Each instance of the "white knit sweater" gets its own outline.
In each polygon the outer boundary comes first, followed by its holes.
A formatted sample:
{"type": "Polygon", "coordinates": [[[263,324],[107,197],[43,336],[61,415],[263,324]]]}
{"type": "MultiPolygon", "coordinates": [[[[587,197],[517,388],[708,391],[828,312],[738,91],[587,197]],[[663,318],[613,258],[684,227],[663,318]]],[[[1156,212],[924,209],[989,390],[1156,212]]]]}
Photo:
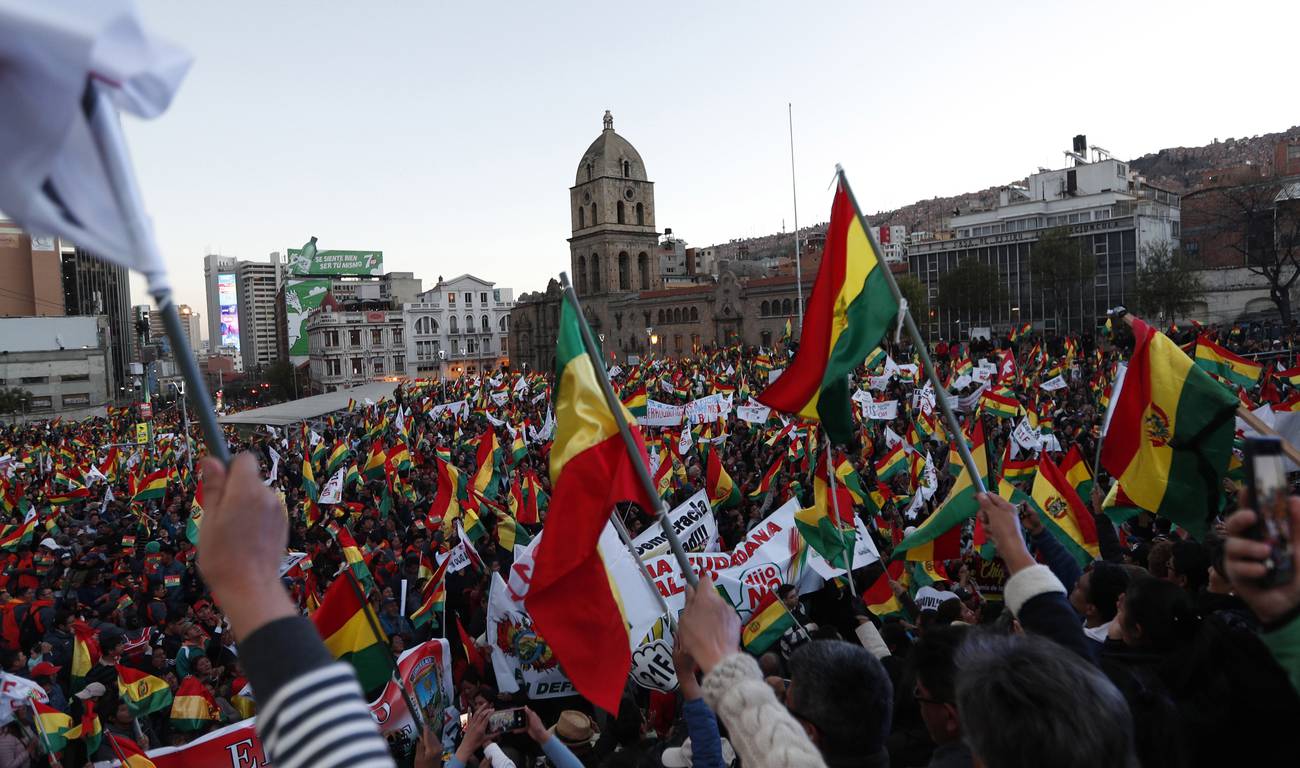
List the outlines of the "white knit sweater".
{"type": "Polygon", "coordinates": [[[818,750],[799,723],[776,698],[773,689],[764,682],[757,662],[749,655],[738,652],[727,657],[705,676],[702,686],[704,700],[726,726],[730,740],[746,768],[823,768],[825,764],[818,750]]]}

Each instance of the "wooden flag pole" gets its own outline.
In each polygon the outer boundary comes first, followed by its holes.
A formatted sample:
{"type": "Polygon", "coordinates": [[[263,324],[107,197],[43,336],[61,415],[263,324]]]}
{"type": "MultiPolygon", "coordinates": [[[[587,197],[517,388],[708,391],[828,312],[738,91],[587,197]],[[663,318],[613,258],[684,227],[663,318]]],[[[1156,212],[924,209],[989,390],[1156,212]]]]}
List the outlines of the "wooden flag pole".
{"type": "Polygon", "coordinates": [[[982,493],[987,491],[960,426],[948,401],[948,393],[940,381],[937,372],[928,352],[928,348],[913,319],[895,279],[883,258],[883,253],[867,222],[861,212],[843,169],[837,165],[837,174],[853,206],[855,214],[879,261],[878,267],[882,272],[893,295],[900,307],[901,318],[908,335],[917,351],[923,368],[935,392],[939,406],[965,468],[972,478],[972,483],[977,493],[982,493]]]}
{"type": "Polygon", "coordinates": [[[344,558],[344,572],[337,577],[346,579],[362,607],[362,611],[375,638],[383,647],[393,669],[392,677],[420,733],[425,730],[425,721],[423,715],[403,683],[397,659],[374,615],[362,587],[344,558]]]}
{"type": "Polygon", "coordinates": [[[648,499],[657,500],[656,516],[687,583],[693,588],[698,585],[698,579],[690,565],[684,549],[668,517],[667,505],[659,499],[654,483],[640,455],[626,419],[624,418],[622,404],[614,394],[596,343],[581,311],[581,305],[566,272],[560,272],[560,280],[566,299],[570,301],[579,319],[579,326],[585,350],[590,358],[605,401],[616,423],[634,469],[648,499]]]}

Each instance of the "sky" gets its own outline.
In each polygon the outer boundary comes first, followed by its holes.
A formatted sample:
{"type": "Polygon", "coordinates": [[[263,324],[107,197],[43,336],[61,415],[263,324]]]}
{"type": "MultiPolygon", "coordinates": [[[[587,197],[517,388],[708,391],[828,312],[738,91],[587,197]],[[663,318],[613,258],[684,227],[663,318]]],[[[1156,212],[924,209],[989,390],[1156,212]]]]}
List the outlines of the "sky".
{"type": "MultiPolygon", "coordinates": [[[[579,160],[611,109],[617,131],[639,150],[656,191],[657,225],[698,246],[775,232],[794,224],[787,105],[792,104],[799,220],[803,226],[827,219],[835,163],[845,166],[860,204],[870,213],[922,199],[971,191],[1023,177],[1039,166],[1058,167],[1076,132],[1125,159],[1163,148],[1284,130],[1300,120],[1281,86],[1290,76],[1300,3],[1278,2],[880,2],[444,2],[303,0],[195,2],[139,0],[146,26],[190,51],[196,59],[170,110],[155,121],[129,121],[127,133],[140,182],[181,302],[205,311],[201,260],[207,252],[260,260],[317,236],[322,249],[382,249],[387,271],[413,271],[426,285],[467,272],[522,293],[539,289],[568,265],[569,198],[579,160]]],[[[137,280],[132,301],[146,300],[137,280]]]]}

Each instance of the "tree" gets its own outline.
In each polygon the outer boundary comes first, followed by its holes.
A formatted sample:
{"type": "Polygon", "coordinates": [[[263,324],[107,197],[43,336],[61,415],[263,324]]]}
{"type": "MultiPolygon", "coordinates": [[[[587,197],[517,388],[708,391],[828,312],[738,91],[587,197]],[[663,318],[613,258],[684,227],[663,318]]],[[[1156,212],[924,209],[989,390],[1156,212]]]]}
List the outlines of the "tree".
{"type": "Polygon", "coordinates": [[[1205,290],[1197,271],[1201,265],[1181,249],[1171,248],[1167,240],[1152,244],[1144,244],[1136,281],[1134,300],[1137,309],[1162,320],[1174,321],[1177,317],[1185,317],[1195,309],[1205,290]]]}
{"type": "Polygon", "coordinates": [[[966,259],[940,278],[937,304],[940,308],[961,318],[976,318],[981,314],[1006,301],[1006,290],[1000,282],[996,269],[975,259],[966,259]]]}
{"type": "Polygon", "coordinates": [[[896,282],[900,292],[906,301],[910,312],[913,318],[921,318],[923,323],[929,311],[926,286],[917,278],[909,273],[898,277],[896,282]]]}
{"type": "Polygon", "coordinates": [[[1071,237],[1067,227],[1058,227],[1046,231],[1031,248],[1030,259],[1030,273],[1034,287],[1040,291],[1059,330],[1061,308],[1071,306],[1070,300],[1075,291],[1093,278],[1096,267],[1095,259],[1086,254],[1082,246],[1082,241],[1071,237]]]}
{"type": "Polygon", "coordinates": [[[9,414],[25,412],[30,406],[32,395],[29,391],[17,388],[0,389],[0,413],[9,414]]]}
{"type": "Polygon", "coordinates": [[[1236,264],[1263,278],[1268,284],[1270,297],[1281,315],[1284,323],[1290,323],[1292,316],[1291,288],[1300,276],[1300,193],[1294,185],[1268,180],[1208,190],[1194,197],[1188,223],[1189,233],[1199,241],[1201,257],[1210,263],[1213,254],[1207,253],[1212,247],[1236,255],[1236,264]]]}

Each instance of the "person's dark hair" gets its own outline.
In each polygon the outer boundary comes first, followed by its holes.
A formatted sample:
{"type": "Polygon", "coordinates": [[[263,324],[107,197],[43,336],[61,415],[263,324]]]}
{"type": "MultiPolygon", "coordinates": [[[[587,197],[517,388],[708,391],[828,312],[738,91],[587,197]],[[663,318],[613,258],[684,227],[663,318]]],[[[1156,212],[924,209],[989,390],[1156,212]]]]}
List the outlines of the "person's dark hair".
{"type": "Polygon", "coordinates": [[[1157,652],[1169,652],[1182,647],[1194,637],[1200,621],[1191,598],[1187,592],[1176,584],[1152,577],[1146,577],[1132,581],[1125,594],[1124,627],[1128,634],[1137,638],[1140,647],[1157,652]]]}
{"type": "Polygon", "coordinates": [[[969,635],[956,654],[956,702],[965,740],[982,764],[991,768],[1041,764],[1046,761],[1059,768],[1094,768],[1101,765],[1135,768],[1134,731],[1129,709],[1124,697],[1099,669],[1049,640],[1031,635],[1002,636],[983,631],[969,635]]]}
{"type": "Polygon", "coordinates": [[[893,686],[882,664],[862,646],[840,641],[815,640],[798,648],[789,659],[791,686],[788,703],[792,713],[816,727],[820,734],[822,754],[829,756],[859,756],[874,754],[882,749],[892,723],[893,686]]]}
{"type": "Polygon", "coordinates": [[[1208,569],[1210,565],[1210,558],[1204,547],[1200,543],[1193,541],[1182,541],[1175,543],[1170,562],[1170,568],[1175,575],[1182,576],[1185,580],[1185,589],[1192,594],[1198,593],[1208,584],[1208,569]]]}
{"type": "Polygon", "coordinates": [[[951,624],[952,622],[960,620],[963,604],[959,599],[949,599],[940,603],[935,612],[934,621],[935,625],[940,626],[946,626],[951,624]]]}
{"type": "Polygon", "coordinates": [[[791,593],[795,591],[796,587],[790,584],[782,584],[776,589],[778,599],[784,600],[788,598],[791,593]]]}
{"type": "Polygon", "coordinates": [[[124,635],[120,632],[105,632],[100,635],[99,644],[101,653],[111,653],[118,650],[124,642],[124,635]]]}
{"type": "Polygon", "coordinates": [[[1210,565],[1222,580],[1226,581],[1228,579],[1225,568],[1225,543],[1223,538],[1212,532],[1206,535],[1204,543],[1209,561],[1210,565]]]}
{"type": "Polygon", "coordinates": [[[969,628],[962,625],[935,627],[925,633],[915,645],[911,655],[911,664],[917,679],[929,693],[931,697],[941,702],[954,702],[956,672],[955,659],[957,650],[968,635],[969,628]]]}
{"type": "Polygon", "coordinates": [[[1123,567],[1106,561],[1099,560],[1094,563],[1089,574],[1086,599],[1087,603],[1095,607],[1102,621],[1112,621],[1116,615],[1119,596],[1128,588],[1129,578],[1123,567]]]}

